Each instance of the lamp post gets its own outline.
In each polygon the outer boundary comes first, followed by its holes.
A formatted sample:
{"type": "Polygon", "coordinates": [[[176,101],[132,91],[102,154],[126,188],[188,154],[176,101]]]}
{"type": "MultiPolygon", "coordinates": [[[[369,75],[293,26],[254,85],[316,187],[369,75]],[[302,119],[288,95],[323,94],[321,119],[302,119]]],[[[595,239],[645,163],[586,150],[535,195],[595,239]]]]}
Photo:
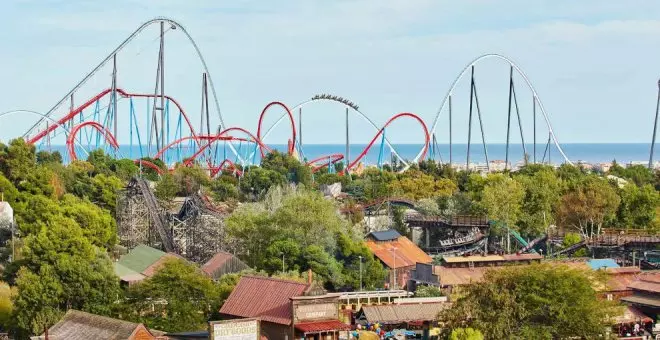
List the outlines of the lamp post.
{"type": "Polygon", "coordinates": [[[361,292],[363,289],[362,272],[362,261],[363,257],[361,256],[359,256],[359,271],[360,283],[359,288],[361,292]]]}

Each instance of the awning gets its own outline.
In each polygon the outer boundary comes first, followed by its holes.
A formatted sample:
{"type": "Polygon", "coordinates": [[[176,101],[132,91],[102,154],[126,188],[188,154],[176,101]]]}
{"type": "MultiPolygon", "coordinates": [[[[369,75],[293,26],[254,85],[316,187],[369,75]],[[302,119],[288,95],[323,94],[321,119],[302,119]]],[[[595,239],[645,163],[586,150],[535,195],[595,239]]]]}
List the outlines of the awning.
{"type": "Polygon", "coordinates": [[[633,296],[627,296],[620,299],[621,301],[637,305],[642,305],[652,307],[660,308],[660,299],[658,298],[647,296],[631,295],[633,296]]]}
{"type": "Polygon", "coordinates": [[[350,330],[351,326],[341,322],[338,320],[327,320],[323,321],[310,322],[295,324],[294,328],[304,333],[315,333],[327,331],[331,331],[350,330]]]}
{"type": "Polygon", "coordinates": [[[645,315],[645,314],[635,307],[631,306],[626,306],[623,313],[615,318],[617,324],[626,324],[630,323],[641,322],[640,321],[645,323],[654,321],[649,317],[645,315]]]}

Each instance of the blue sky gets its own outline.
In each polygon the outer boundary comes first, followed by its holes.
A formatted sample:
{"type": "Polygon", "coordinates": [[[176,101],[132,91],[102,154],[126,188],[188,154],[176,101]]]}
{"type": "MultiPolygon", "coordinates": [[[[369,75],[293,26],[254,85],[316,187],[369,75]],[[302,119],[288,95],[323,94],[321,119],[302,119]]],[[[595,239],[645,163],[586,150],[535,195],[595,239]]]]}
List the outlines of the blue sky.
{"type": "MultiPolygon", "coordinates": [[[[656,1],[545,1],[425,0],[249,1],[175,0],[57,1],[0,1],[0,80],[0,112],[19,108],[45,112],[140,24],[156,16],[172,17],[186,27],[203,52],[215,82],[224,122],[256,131],[256,121],[263,106],[276,99],[292,106],[318,93],[332,93],[352,99],[378,126],[398,112],[417,112],[430,126],[454,78],[472,58],[485,53],[499,53],[510,57],[527,73],[543,102],[560,142],[650,142],[660,65],[660,4],[656,1]]],[[[166,36],[166,91],[184,105],[195,121],[199,120],[201,68],[189,43],[175,30],[166,36]]],[[[477,65],[476,79],[488,142],[501,142],[505,140],[509,68],[506,63],[489,60],[477,65]]],[[[155,26],[147,30],[119,55],[119,86],[133,92],[153,92],[159,32],[155,26]]],[[[341,143],[343,139],[343,107],[325,103],[304,107],[303,132],[305,143],[341,143]]],[[[454,99],[455,141],[466,142],[469,86],[467,77],[457,86],[454,99]]],[[[16,115],[0,118],[0,140],[15,136],[35,120],[32,116],[16,115]]],[[[413,143],[421,141],[417,126],[404,120],[387,130],[392,142],[413,143]]],[[[531,138],[531,95],[517,75],[516,81],[526,140],[531,138]]],[[[109,85],[111,68],[105,67],[75,97],[81,102],[109,85]]],[[[351,116],[351,139],[360,142],[371,140],[374,131],[356,116],[351,116]]],[[[285,142],[288,132],[286,123],[276,128],[268,143],[285,142]]],[[[440,142],[447,140],[446,112],[442,114],[436,133],[440,142]]],[[[120,129],[128,129],[128,119],[120,119],[120,129]]],[[[125,141],[128,133],[120,133],[119,141],[125,141]]],[[[278,115],[266,118],[267,126],[278,115]]]]}

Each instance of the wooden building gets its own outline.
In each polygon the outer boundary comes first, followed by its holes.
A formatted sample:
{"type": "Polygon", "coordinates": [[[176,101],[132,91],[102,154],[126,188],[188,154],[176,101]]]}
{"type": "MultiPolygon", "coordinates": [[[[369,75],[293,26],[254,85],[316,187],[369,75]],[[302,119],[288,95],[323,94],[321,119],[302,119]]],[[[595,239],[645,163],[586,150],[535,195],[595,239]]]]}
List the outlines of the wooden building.
{"type": "Polygon", "coordinates": [[[390,288],[397,289],[405,288],[407,283],[411,276],[411,271],[415,269],[416,263],[432,263],[433,259],[409,239],[401,235],[396,230],[388,230],[384,231],[373,232],[367,235],[366,245],[371,251],[383,264],[389,271],[389,278],[387,283],[390,288]]]}
{"type": "MultiPolygon", "coordinates": [[[[121,340],[148,340],[167,339],[163,332],[147,329],[144,325],[97,315],[75,310],[69,310],[60,321],[48,329],[48,334],[47,338],[50,340],[121,340]]],[[[46,335],[32,337],[31,340],[42,340],[46,339],[46,335]]]]}

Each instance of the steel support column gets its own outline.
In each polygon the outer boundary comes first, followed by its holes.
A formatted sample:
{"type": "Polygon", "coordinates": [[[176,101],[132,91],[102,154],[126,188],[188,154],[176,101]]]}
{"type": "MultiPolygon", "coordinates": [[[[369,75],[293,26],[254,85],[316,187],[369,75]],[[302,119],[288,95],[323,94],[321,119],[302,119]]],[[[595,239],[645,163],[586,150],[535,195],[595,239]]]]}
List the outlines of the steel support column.
{"type": "Polygon", "coordinates": [[[468,132],[467,151],[466,170],[469,171],[470,161],[470,151],[471,141],[472,119],[473,108],[474,94],[474,65],[472,65],[471,70],[471,77],[470,96],[469,113],[468,132]]]}
{"type": "Polygon", "coordinates": [[[508,104],[507,127],[506,137],[505,160],[505,170],[509,169],[508,168],[509,158],[510,135],[510,127],[511,113],[513,94],[513,66],[510,66],[510,74],[509,89],[508,104]]]}
{"type": "Polygon", "coordinates": [[[651,170],[653,167],[653,163],[654,149],[656,138],[657,127],[658,121],[658,115],[660,107],[660,79],[658,82],[658,93],[657,100],[655,117],[653,133],[650,152],[649,162],[648,166],[651,170]]]}

